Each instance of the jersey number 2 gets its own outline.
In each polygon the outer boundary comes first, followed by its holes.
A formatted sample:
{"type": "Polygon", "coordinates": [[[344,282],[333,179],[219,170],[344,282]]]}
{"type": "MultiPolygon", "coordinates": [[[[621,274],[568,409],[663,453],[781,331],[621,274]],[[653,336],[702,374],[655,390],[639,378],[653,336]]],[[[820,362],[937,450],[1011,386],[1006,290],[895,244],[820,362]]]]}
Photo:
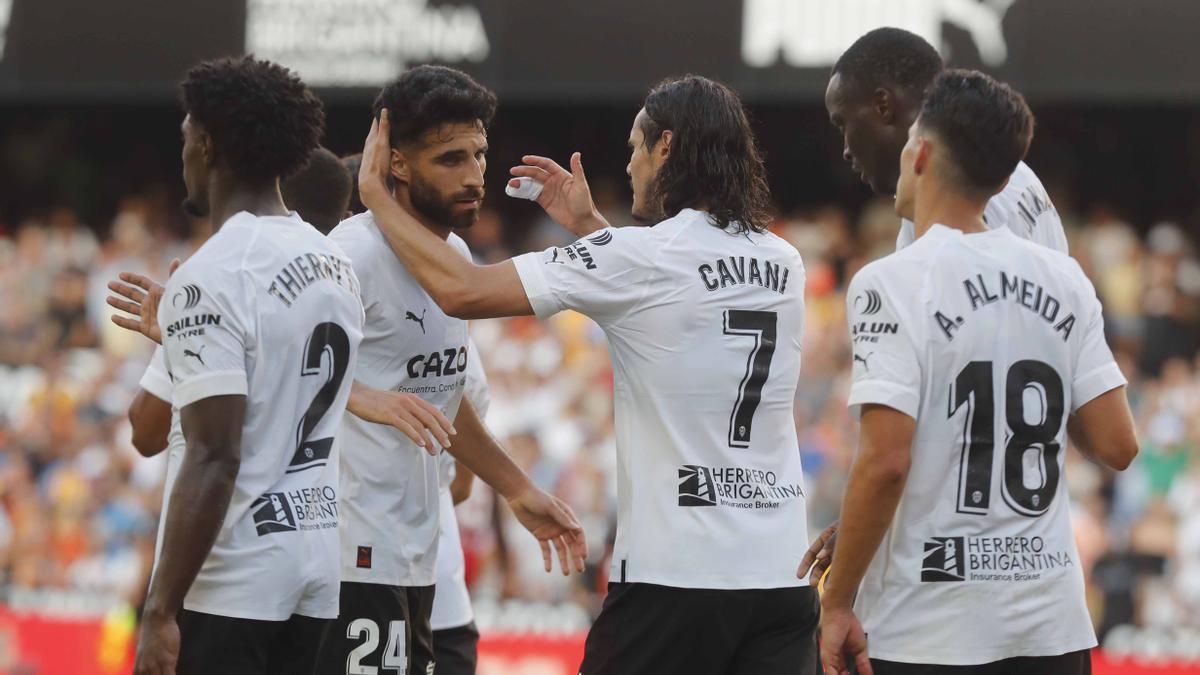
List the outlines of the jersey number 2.
{"type": "MultiPolygon", "coordinates": [[[[1018,514],[1031,517],[1041,516],[1048,510],[1055,496],[1060,476],[1058,461],[1060,446],[1056,439],[1061,428],[1064,412],[1064,391],[1061,376],[1045,362],[1022,359],[1008,369],[1002,413],[1007,427],[1002,486],[1003,499],[1018,514]],[[1035,405],[1027,407],[1027,399],[1035,405]]],[[[957,512],[983,515],[989,512],[993,471],[995,408],[993,389],[993,362],[975,361],[969,363],[958,375],[951,389],[948,416],[952,417],[965,405],[967,409],[967,420],[961,457],[957,512]]]]}
{"type": "Polygon", "coordinates": [[[292,473],[327,464],[334,438],[309,439],[310,435],[336,398],[349,364],[350,342],[345,330],[336,323],[326,322],[316,326],[309,338],[305,347],[301,372],[301,377],[321,375],[324,356],[328,353],[330,360],[330,376],[318,391],[298,426],[296,447],[287,472],[292,473]]]}
{"type": "Polygon", "coordinates": [[[739,385],[736,402],[731,413],[728,434],[728,442],[730,447],[747,448],[750,444],[754,415],[761,400],[762,390],[768,378],[777,338],[777,313],[769,311],[739,310],[728,309],[723,313],[723,331],[725,335],[753,337],[754,345],[747,359],[746,370],[739,385]]]}

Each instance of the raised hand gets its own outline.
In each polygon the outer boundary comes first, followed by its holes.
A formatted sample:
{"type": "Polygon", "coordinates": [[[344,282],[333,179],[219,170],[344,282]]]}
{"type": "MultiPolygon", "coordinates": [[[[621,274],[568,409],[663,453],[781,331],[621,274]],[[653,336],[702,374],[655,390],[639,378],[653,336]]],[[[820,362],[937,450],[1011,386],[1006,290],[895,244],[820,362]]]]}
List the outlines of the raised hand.
{"type": "MultiPolygon", "coordinates": [[[[161,336],[157,319],[158,308],[164,291],[164,286],[145,275],[123,272],[119,274],[120,281],[110,281],[106,287],[116,295],[109,295],[106,300],[108,305],[131,316],[112,314],[111,319],[114,324],[131,331],[140,333],[155,342],[161,344],[161,336]]],[[[180,260],[176,259],[171,262],[168,276],[172,275],[180,265],[180,260]]]]}
{"type": "Polygon", "coordinates": [[[582,526],[573,512],[564,502],[533,486],[514,499],[509,500],[509,504],[518,520],[540,542],[546,573],[553,570],[551,544],[555,548],[563,575],[570,575],[570,561],[574,561],[574,569],[582,574],[587,554],[587,543],[582,526]]]}
{"type": "MultiPolygon", "coordinates": [[[[609,225],[596,209],[591,196],[582,165],[580,152],[574,152],[570,160],[571,171],[569,172],[552,160],[544,157],[528,155],[522,157],[523,165],[510,169],[511,174],[516,178],[525,177],[532,178],[544,185],[537,201],[552,219],[577,236],[584,236],[609,225]]],[[[509,183],[516,188],[518,183],[515,178],[509,183]]]]}
{"type": "Polygon", "coordinates": [[[387,184],[391,165],[390,124],[387,108],[382,108],[379,118],[374,119],[364,145],[359,171],[358,179],[360,198],[364,205],[369,209],[381,199],[391,199],[387,184]]]}

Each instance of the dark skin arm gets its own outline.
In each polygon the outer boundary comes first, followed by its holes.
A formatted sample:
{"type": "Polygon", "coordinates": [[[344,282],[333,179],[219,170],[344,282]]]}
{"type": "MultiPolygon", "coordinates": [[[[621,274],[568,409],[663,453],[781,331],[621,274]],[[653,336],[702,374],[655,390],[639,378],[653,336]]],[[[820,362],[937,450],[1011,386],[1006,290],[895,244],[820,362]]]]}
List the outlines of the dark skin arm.
{"type": "Polygon", "coordinates": [[[240,394],[205,398],[181,409],[181,423],[187,447],[167,509],[161,554],[145,604],[134,673],[138,675],[172,675],[179,652],[179,632],[175,619],[183,604],[184,598],[212,547],[224,521],[240,466],[240,445],[246,409],[246,397],[240,394]]]}
{"type": "Polygon", "coordinates": [[[505,498],[520,523],[539,540],[546,572],[552,571],[551,543],[557,551],[561,569],[564,575],[569,574],[571,559],[577,572],[583,572],[587,551],[586,539],[581,525],[572,511],[566,504],[536,487],[525,472],[516,464],[486,427],[468,399],[464,398],[453,423],[458,432],[454,445],[447,449],[460,464],[471,471],[505,498]]]}
{"type": "Polygon", "coordinates": [[[858,619],[852,611],[853,600],[864,575],[893,520],[906,483],[911,462],[911,447],[917,421],[896,409],[880,405],[864,405],[861,417],[860,447],[852,467],[843,502],[838,546],[822,598],[822,631],[821,660],[825,673],[848,674],[847,662],[854,662],[860,675],[873,675],[867,653],[866,637],[858,619]]]}
{"type": "Polygon", "coordinates": [[[164,450],[167,446],[171,420],[171,404],[158,398],[144,389],[139,389],[129,408],[128,417],[132,427],[132,442],[136,450],[144,457],[152,457],[164,450]]]}

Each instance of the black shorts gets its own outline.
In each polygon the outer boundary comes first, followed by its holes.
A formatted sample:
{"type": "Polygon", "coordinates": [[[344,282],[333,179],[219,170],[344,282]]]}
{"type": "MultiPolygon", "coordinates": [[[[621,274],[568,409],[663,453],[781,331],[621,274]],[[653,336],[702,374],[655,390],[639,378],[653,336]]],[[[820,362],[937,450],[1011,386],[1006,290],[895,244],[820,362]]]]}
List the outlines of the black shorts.
{"type": "Polygon", "coordinates": [[[686,589],[639,583],[611,583],[600,614],[587,636],[581,675],[806,675],[818,673],[819,655],[815,636],[819,618],[819,599],[812,587],[741,590],[686,589]]]}
{"type": "Polygon", "coordinates": [[[434,586],[406,587],[342,581],[340,589],[340,614],[330,630],[319,659],[319,675],[339,675],[375,668],[379,675],[404,671],[410,675],[424,675],[432,671],[434,658],[430,625],[434,586]]]}
{"type": "Polygon", "coordinates": [[[1032,657],[1017,657],[980,665],[966,666],[953,666],[903,663],[871,659],[872,667],[876,675],[1091,675],[1091,650],[1083,650],[1056,656],[1032,657]]]}
{"type": "Polygon", "coordinates": [[[318,675],[315,664],[324,639],[334,621],[294,615],[285,621],[270,621],[235,618],[190,611],[185,609],[176,616],[181,635],[181,647],[176,669],[177,675],[210,675],[214,673],[225,675],[318,675]]]}
{"type": "Polygon", "coordinates": [[[433,631],[433,642],[436,666],[435,675],[475,675],[477,660],[477,645],[479,638],[478,631],[473,621],[461,627],[433,631]]]}

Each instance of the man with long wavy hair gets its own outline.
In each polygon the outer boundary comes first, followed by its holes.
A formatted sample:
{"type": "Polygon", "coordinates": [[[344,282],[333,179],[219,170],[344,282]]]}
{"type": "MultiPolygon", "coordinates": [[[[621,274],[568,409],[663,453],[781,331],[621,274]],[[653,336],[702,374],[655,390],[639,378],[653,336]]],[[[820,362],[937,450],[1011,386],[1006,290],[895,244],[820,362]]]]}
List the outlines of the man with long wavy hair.
{"type": "Polygon", "coordinates": [[[359,181],[362,198],[397,256],[445,313],[465,319],[536,314],[543,319],[568,308],[592,317],[608,336],[613,363],[618,464],[618,521],[608,598],[588,637],[581,673],[588,675],[615,673],[815,673],[816,592],[795,574],[807,540],[803,486],[792,407],[800,364],[805,269],[795,248],[766,231],[768,194],[763,163],[741,101],[728,87],[699,76],[666,80],[649,92],[628,136],[634,217],[650,227],[610,228],[593,206],[578,152],[571,159],[571,172],[544,158],[530,156],[512,174],[544,184],[537,202],[567,229],[588,235],[574,243],[485,266],[474,265],[397,204],[387,187],[390,123],[384,109],[366,142],[359,181]]]}

